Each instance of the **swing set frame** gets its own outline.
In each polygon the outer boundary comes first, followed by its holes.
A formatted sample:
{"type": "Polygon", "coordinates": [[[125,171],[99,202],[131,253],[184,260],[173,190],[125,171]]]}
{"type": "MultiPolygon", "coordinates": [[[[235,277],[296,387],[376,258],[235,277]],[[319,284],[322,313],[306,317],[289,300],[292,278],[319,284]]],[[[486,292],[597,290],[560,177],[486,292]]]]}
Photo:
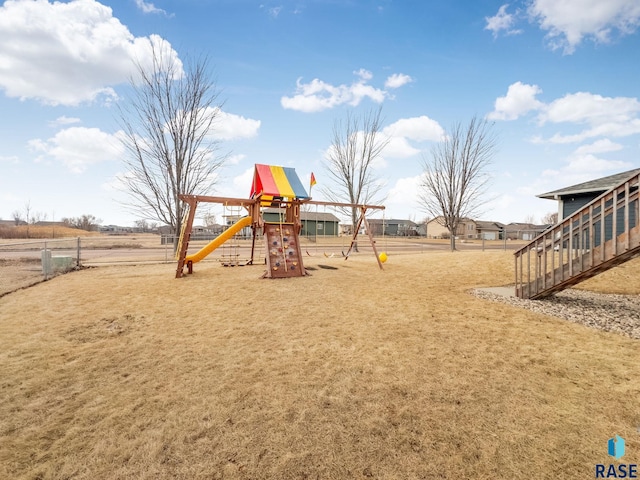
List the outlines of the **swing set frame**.
{"type": "Polygon", "coordinates": [[[326,206],[342,208],[357,208],[360,213],[356,228],[354,230],[349,248],[344,257],[346,261],[357,243],[357,238],[361,227],[364,226],[380,269],[383,270],[383,266],[376,248],[376,242],[366,217],[367,210],[384,210],[386,206],[378,205],[357,204],[333,202],[317,201],[309,199],[279,199],[271,198],[263,200],[261,194],[251,199],[197,195],[182,195],[178,197],[189,206],[188,212],[182,226],[176,254],[177,261],[176,278],[181,278],[184,274],[184,268],[188,267],[188,273],[193,273],[193,263],[187,260],[187,254],[197,207],[198,203],[216,203],[231,206],[242,207],[246,209],[251,220],[252,236],[251,256],[248,264],[253,264],[257,233],[265,224],[262,213],[262,207],[273,206],[285,209],[285,222],[294,224],[295,234],[299,235],[302,226],[301,215],[301,205],[307,205],[326,206]]]}

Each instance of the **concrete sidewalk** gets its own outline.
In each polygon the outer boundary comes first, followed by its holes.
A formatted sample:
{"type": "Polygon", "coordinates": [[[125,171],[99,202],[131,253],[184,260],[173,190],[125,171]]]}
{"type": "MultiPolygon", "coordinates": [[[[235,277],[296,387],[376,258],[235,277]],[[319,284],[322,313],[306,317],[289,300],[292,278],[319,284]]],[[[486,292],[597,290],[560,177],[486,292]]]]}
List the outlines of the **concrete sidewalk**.
{"type": "Polygon", "coordinates": [[[491,287],[477,288],[476,290],[496,295],[507,297],[515,297],[515,286],[511,286],[491,287]]]}

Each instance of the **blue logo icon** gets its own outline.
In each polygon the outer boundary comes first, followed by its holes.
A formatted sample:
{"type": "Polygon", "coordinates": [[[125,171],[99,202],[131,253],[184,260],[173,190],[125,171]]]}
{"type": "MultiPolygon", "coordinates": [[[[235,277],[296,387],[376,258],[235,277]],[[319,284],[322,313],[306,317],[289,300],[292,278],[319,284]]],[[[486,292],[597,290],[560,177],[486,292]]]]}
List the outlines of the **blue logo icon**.
{"type": "Polygon", "coordinates": [[[625,442],[623,438],[617,435],[615,437],[608,440],[608,454],[613,457],[617,460],[621,458],[625,453],[625,442]]]}

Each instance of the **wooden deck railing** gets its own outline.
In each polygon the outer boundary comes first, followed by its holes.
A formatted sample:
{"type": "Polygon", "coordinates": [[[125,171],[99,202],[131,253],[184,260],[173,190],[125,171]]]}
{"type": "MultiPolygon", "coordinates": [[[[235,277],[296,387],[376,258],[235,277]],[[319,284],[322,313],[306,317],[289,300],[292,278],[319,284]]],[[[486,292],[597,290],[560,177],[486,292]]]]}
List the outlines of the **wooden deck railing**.
{"type": "Polygon", "coordinates": [[[640,254],[640,217],[638,191],[640,175],[635,174],[616,187],[605,193],[543,233],[515,252],[515,273],[516,297],[533,299],[542,298],[574,285],[603,271],[620,264],[640,254]]]}

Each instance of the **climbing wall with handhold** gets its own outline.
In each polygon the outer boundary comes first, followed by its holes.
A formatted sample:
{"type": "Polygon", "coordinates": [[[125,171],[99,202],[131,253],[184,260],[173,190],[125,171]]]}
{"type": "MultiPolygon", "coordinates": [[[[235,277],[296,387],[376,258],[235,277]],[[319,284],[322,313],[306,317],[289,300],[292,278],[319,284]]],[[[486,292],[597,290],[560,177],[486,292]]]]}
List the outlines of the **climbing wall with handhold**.
{"type": "Polygon", "coordinates": [[[290,223],[264,223],[264,235],[266,243],[266,255],[267,271],[264,276],[268,278],[284,278],[302,276],[306,274],[302,261],[300,246],[298,237],[296,233],[294,224],[290,223]]]}

